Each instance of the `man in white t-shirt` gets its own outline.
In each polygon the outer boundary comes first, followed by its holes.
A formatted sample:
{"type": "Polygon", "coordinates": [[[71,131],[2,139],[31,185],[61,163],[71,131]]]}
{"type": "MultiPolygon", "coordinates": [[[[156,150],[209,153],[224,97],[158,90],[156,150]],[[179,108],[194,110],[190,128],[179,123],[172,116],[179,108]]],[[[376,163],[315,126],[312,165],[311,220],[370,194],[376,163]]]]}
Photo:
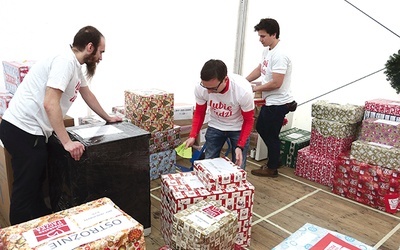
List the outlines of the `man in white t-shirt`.
{"type": "Polygon", "coordinates": [[[263,53],[261,63],[245,78],[251,82],[257,79],[261,76],[261,85],[252,85],[253,91],[262,91],[262,98],[266,101],[261,109],[257,120],[256,129],[265,143],[268,149],[268,160],[267,164],[259,169],[252,170],[251,173],[256,176],[273,177],[277,177],[280,164],[280,143],[279,134],[286,114],[296,109],[297,105],[291,93],[290,87],[291,83],[292,63],[279,39],[280,31],[279,25],[277,21],[271,18],[264,18],[254,28],[258,33],[260,41],[265,48],[263,53]]]}
{"type": "Polygon", "coordinates": [[[112,117],[107,114],[89,88],[82,72],[81,66],[86,63],[86,75],[88,79],[92,78],[105,50],[105,38],[95,27],[87,26],[79,30],[75,36],[72,44],[65,53],[54,56],[34,64],[27,74],[11,100],[8,108],[5,112],[0,127],[0,138],[11,157],[14,178],[10,208],[10,221],[13,225],[49,214],[51,210],[46,206],[43,198],[42,187],[45,177],[48,157],[47,144],[48,139],[54,131],[65,150],[69,152],[72,158],[78,161],[81,157],[85,149],[84,145],[77,141],[71,141],[63,122],[63,118],[79,93],[90,108],[102,118],[108,122],[116,122],[121,121],[121,117],[112,117]]]}
{"type": "Polygon", "coordinates": [[[193,145],[204,121],[208,105],[210,109],[210,118],[205,137],[205,159],[220,157],[222,147],[229,138],[232,148],[232,161],[243,169],[245,169],[246,163],[246,158],[249,146],[249,136],[253,126],[254,120],[254,94],[252,93],[251,86],[245,78],[236,74],[227,74],[227,67],[223,61],[211,59],[204,64],[200,74],[201,82],[195,88],[196,107],[189,139],[185,141],[186,147],[193,145]]]}

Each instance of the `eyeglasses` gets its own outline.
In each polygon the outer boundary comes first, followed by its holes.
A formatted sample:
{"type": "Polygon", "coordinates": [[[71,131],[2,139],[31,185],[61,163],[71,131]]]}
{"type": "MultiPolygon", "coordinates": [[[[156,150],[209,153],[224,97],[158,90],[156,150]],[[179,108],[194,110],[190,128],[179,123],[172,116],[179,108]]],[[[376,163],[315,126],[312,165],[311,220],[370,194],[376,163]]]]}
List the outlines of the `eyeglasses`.
{"type": "Polygon", "coordinates": [[[216,92],[217,92],[218,89],[224,80],[223,80],[215,87],[209,88],[211,87],[207,87],[202,83],[204,82],[200,82],[200,85],[204,88],[208,90],[210,90],[216,92]]]}

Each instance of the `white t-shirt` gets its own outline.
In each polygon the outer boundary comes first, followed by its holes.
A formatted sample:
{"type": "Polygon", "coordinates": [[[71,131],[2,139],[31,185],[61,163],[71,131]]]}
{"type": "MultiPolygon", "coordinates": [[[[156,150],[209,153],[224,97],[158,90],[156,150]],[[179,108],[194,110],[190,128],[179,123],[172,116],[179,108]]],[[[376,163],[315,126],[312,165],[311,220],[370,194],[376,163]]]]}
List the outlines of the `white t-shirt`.
{"type": "Polygon", "coordinates": [[[81,65],[70,48],[66,53],[48,58],[37,62],[33,65],[18,88],[3,116],[4,119],[30,134],[39,135],[44,135],[48,138],[52,134],[53,130],[48,119],[47,114],[43,106],[46,87],[51,87],[63,91],[60,103],[63,117],[77,97],[80,87],[88,86],[82,72],[81,65]]]}
{"type": "Polygon", "coordinates": [[[208,93],[207,89],[200,86],[200,84],[196,85],[195,90],[195,95],[196,103],[201,105],[207,102],[210,109],[210,120],[207,125],[223,131],[240,131],[243,123],[243,117],[240,110],[247,112],[254,109],[254,100],[251,85],[244,77],[236,74],[228,74],[229,82],[229,89],[224,93],[208,93]]]}
{"type": "Polygon", "coordinates": [[[270,51],[268,46],[264,51],[262,56],[261,67],[261,78],[262,84],[269,82],[272,78],[272,73],[276,73],[285,74],[284,78],[283,83],[280,88],[272,91],[262,91],[262,98],[265,99],[267,106],[272,105],[281,105],[292,102],[294,100],[291,91],[290,87],[291,83],[292,63],[290,59],[284,51],[282,47],[281,42],[277,42],[279,43],[270,51]]]}

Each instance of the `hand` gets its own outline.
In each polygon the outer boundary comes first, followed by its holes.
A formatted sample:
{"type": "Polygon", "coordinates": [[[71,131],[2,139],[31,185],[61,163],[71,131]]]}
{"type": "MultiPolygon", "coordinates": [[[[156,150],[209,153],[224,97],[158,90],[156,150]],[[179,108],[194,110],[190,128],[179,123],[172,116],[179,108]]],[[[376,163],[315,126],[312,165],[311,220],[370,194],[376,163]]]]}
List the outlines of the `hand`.
{"type": "Polygon", "coordinates": [[[69,141],[64,145],[64,149],[69,152],[71,156],[74,160],[79,161],[85,149],[84,145],[77,141],[69,141]]]}
{"type": "Polygon", "coordinates": [[[242,164],[243,160],[243,154],[242,149],[241,149],[238,147],[236,147],[235,152],[236,159],[235,164],[239,166],[239,168],[242,164]]]}
{"type": "Polygon", "coordinates": [[[110,116],[108,120],[107,119],[107,123],[111,123],[120,122],[122,121],[122,118],[118,116],[110,116]]]}
{"type": "Polygon", "coordinates": [[[195,142],[195,138],[191,137],[190,137],[184,142],[185,144],[185,148],[191,147],[194,143],[195,142]]]}

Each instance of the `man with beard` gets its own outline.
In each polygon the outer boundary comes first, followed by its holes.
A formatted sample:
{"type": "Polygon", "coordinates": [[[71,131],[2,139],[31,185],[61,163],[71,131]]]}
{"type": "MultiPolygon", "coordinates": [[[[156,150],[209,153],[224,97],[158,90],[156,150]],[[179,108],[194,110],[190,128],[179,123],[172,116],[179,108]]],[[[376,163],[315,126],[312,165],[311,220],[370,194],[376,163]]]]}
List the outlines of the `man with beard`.
{"type": "Polygon", "coordinates": [[[63,122],[63,118],[76,98],[79,92],[86,103],[95,113],[108,122],[119,122],[122,118],[109,116],[100,105],[97,99],[88,87],[87,82],[82,72],[81,65],[86,64],[86,75],[89,80],[94,76],[97,63],[99,63],[105,50],[105,38],[95,27],[87,26],[79,30],[75,36],[72,44],[66,53],[60,54],[35,63],[27,74],[11,100],[0,125],[0,137],[6,149],[10,153],[14,179],[12,190],[10,209],[10,221],[13,225],[49,214],[51,210],[45,205],[42,188],[46,173],[48,156],[47,145],[48,138],[55,132],[66,151],[70,153],[71,157],[77,161],[80,159],[85,149],[84,145],[77,141],[71,141],[63,122]]]}

